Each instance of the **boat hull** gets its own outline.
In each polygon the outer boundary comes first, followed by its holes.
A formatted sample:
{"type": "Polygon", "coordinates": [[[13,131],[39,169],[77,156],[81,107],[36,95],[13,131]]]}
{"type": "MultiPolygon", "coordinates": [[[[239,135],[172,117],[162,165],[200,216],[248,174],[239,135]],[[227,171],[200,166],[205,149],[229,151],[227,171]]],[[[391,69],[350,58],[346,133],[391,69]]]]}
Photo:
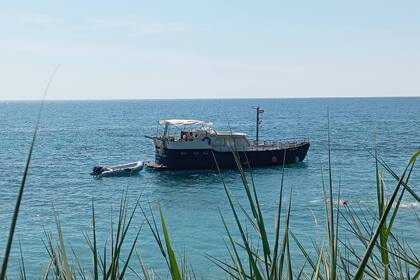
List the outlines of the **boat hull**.
{"type": "MultiPolygon", "coordinates": [[[[172,170],[184,170],[207,169],[216,169],[217,165],[221,169],[230,169],[237,168],[237,164],[233,152],[220,152],[209,149],[165,149],[163,156],[157,153],[156,156],[156,166],[160,166],[161,169],[172,170]]],[[[302,162],[305,158],[310,145],[308,142],[292,148],[282,149],[257,150],[236,152],[243,167],[253,167],[276,166],[286,164],[290,164],[302,162]]]]}

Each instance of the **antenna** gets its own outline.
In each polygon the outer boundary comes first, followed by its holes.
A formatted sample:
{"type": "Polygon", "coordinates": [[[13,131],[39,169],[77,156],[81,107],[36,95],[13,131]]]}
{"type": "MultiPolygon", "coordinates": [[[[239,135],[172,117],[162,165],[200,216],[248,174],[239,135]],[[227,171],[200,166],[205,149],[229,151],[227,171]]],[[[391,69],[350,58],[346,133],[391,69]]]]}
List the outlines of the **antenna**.
{"type": "Polygon", "coordinates": [[[256,144],[258,149],[259,141],[259,127],[262,122],[262,120],[260,120],[260,114],[265,112],[264,111],[262,108],[261,110],[259,106],[252,106],[252,108],[256,110],[256,144]]]}

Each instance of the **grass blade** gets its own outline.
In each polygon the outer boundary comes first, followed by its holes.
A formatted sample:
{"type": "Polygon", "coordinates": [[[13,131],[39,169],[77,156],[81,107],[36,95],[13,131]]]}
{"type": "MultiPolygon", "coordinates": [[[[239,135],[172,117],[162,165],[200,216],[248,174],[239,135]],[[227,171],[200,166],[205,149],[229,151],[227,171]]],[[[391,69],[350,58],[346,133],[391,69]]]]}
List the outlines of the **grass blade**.
{"type": "Polygon", "coordinates": [[[4,256],[2,265],[0,273],[0,280],[4,280],[6,277],[6,273],[13,239],[17,221],[26,181],[28,175],[29,167],[32,157],[33,150],[37,136],[40,121],[46,95],[50,86],[54,76],[58,70],[58,65],[51,75],[49,79],[43,95],[42,101],[39,109],[35,127],[32,138],[24,169],[24,171],[20,185],[11,222],[8,238],[6,243],[4,256]]]}
{"type": "Polygon", "coordinates": [[[163,215],[162,209],[160,209],[160,213],[162,228],[166,245],[167,252],[169,260],[170,265],[170,269],[171,275],[173,280],[182,280],[182,277],[176,259],[174,252],[171,245],[169,234],[164,216],[163,215]]]}
{"type": "Polygon", "coordinates": [[[394,190],[392,195],[385,209],[378,225],[370,241],[363,258],[359,264],[357,271],[354,277],[355,280],[361,280],[363,277],[364,270],[371,255],[377,239],[389,213],[400,188],[401,187],[407,172],[410,167],[415,164],[416,159],[420,154],[420,150],[414,154],[411,158],[397,185],[394,190]]]}

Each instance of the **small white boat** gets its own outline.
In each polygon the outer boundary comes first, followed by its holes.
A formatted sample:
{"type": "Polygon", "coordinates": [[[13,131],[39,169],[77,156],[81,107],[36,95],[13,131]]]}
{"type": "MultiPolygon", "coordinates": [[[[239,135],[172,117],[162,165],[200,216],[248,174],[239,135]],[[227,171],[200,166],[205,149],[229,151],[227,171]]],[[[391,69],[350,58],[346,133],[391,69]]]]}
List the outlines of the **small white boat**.
{"type": "Polygon", "coordinates": [[[95,166],[90,174],[91,175],[97,178],[108,177],[114,177],[131,176],[136,175],[143,169],[144,165],[145,164],[141,161],[137,161],[139,162],[134,162],[120,165],[112,166],[95,166]]]}

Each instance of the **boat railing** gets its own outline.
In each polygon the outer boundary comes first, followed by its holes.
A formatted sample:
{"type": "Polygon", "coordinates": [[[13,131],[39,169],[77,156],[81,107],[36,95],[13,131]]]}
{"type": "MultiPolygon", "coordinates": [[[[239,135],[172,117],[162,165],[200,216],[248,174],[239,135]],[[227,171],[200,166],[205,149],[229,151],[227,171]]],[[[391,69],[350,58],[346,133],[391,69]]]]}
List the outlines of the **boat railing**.
{"type": "Polygon", "coordinates": [[[237,146],[233,147],[229,146],[213,147],[218,151],[223,151],[225,152],[234,150],[239,151],[259,151],[279,149],[287,149],[297,147],[306,143],[310,143],[308,138],[300,138],[298,139],[291,139],[275,140],[271,140],[259,141],[257,146],[256,140],[250,140],[250,146],[237,146]]]}
{"type": "Polygon", "coordinates": [[[310,143],[308,138],[293,138],[291,139],[274,140],[270,140],[258,141],[258,144],[254,139],[251,143],[251,145],[252,149],[256,149],[261,150],[277,148],[292,148],[306,143],[310,143]]]}
{"type": "MultiPolygon", "coordinates": [[[[300,144],[304,143],[309,142],[309,139],[307,138],[289,138],[291,139],[272,140],[270,140],[258,141],[258,146],[263,146],[267,145],[268,146],[273,145],[296,144],[300,144]]],[[[252,142],[251,142],[253,146],[257,146],[257,142],[256,140],[252,140],[252,142]]]]}

